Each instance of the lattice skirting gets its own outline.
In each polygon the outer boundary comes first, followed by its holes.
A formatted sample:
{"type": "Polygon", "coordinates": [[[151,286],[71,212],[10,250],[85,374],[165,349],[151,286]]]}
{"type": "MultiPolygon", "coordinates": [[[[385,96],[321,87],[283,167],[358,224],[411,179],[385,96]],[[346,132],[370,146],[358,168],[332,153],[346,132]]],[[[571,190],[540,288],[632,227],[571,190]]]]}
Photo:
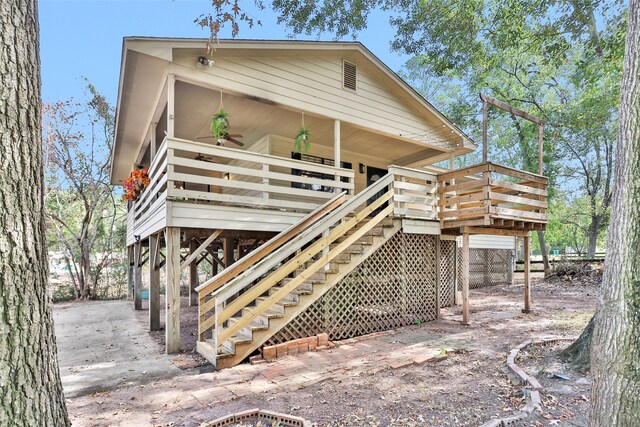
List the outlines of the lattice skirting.
{"type": "Polygon", "coordinates": [[[457,279],[456,268],[457,261],[456,258],[456,240],[442,240],[440,244],[441,250],[440,268],[441,292],[440,298],[441,300],[441,307],[450,307],[455,305],[455,293],[454,291],[457,279]]]}
{"type": "MultiPolygon", "coordinates": [[[[332,340],[343,339],[432,320],[437,317],[436,290],[436,236],[398,232],[350,274],[333,287],[322,297],[294,319],[269,340],[267,344],[274,344],[326,332],[332,340]]],[[[441,241],[441,248],[441,266],[441,281],[446,284],[442,289],[443,306],[453,304],[453,288],[455,281],[455,242],[441,241]]]]}
{"type": "MultiPolygon", "coordinates": [[[[507,249],[487,249],[471,248],[469,251],[469,268],[470,272],[469,281],[469,288],[472,289],[503,284],[511,284],[513,276],[513,250],[507,249]]],[[[458,289],[461,289],[462,267],[462,251],[459,247],[457,251],[458,289]]]]}

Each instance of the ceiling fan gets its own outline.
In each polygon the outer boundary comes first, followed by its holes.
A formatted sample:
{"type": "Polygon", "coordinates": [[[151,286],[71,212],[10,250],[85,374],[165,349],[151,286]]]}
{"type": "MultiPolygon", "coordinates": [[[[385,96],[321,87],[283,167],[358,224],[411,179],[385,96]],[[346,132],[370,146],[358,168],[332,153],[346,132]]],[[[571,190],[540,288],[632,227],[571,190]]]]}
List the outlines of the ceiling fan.
{"type": "MultiPolygon", "coordinates": [[[[219,139],[216,141],[216,145],[220,146],[224,146],[225,141],[226,142],[230,142],[241,147],[245,145],[244,144],[236,138],[240,138],[244,137],[240,134],[233,134],[227,133],[224,137],[224,138],[219,139]]],[[[214,139],[214,135],[212,135],[208,136],[199,137],[196,139],[214,139]]]]}

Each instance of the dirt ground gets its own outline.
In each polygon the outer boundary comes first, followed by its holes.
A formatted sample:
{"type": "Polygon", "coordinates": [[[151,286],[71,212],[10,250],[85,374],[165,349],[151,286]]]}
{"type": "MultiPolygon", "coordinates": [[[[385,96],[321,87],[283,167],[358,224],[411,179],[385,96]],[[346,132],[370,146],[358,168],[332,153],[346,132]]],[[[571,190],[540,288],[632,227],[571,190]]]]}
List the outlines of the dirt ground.
{"type": "MultiPolygon", "coordinates": [[[[340,343],[335,349],[286,357],[275,362],[255,366],[244,365],[218,372],[210,372],[202,367],[182,370],[183,374],[171,379],[161,379],[144,385],[107,387],[100,391],[67,400],[73,425],[82,426],[132,425],[195,426],[228,414],[254,408],[276,411],[305,418],[320,426],[477,426],[493,418],[514,415],[524,406],[523,386],[514,384],[504,369],[508,351],[525,340],[553,337],[576,337],[594,312],[597,289],[592,283],[535,280],[533,287],[533,313],[520,313],[523,289],[521,285],[494,287],[471,291],[471,325],[460,325],[460,308],[445,309],[441,320],[399,329],[373,337],[340,343]],[[447,353],[440,361],[415,362],[416,352],[436,355],[447,353]]],[[[586,426],[590,377],[572,371],[555,357],[556,347],[527,349],[518,363],[530,374],[536,375],[544,387],[542,410],[520,425],[543,426],[551,425],[586,426]]],[[[192,348],[195,337],[187,326],[191,314],[183,316],[182,345],[185,350],[192,348]]],[[[176,359],[185,367],[198,364],[186,351],[176,359]]],[[[160,344],[163,338],[161,333],[152,334],[160,344]]],[[[146,312],[137,314],[143,320],[146,312]]]]}

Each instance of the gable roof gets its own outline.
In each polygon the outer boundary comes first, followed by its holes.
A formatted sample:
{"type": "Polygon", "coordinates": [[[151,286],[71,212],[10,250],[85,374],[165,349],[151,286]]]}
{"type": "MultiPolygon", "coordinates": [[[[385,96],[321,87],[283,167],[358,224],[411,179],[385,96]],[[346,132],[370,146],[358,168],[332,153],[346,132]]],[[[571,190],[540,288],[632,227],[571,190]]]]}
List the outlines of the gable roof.
{"type": "MultiPolygon", "coordinates": [[[[320,55],[335,54],[353,57],[379,80],[401,97],[404,101],[422,114],[439,127],[450,129],[452,136],[459,141],[460,152],[470,152],[477,148],[473,141],[445,116],[361,43],[356,41],[305,41],[283,40],[222,40],[215,46],[216,52],[226,55],[300,56],[306,54],[320,55]]],[[[116,132],[113,158],[117,156],[123,137],[125,127],[141,126],[142,118],[135,122],[135,118],[129,117],[132,113],[126,110],[127,97],[135,90],[127,79],[136,67],[146,67],[150,69],[145,74],[145,80],[136,84],[148,85],[156,79],[160,79],[164,70],[159,70],[172,62],[175,49],[196,50],[205,51],[209,39],[193,38],[126,37],[123,41],[123,48],[118,97],[116,132]]],[[[148,103],[153,103],[156,90],[146,90],[144,96],[149,97],[148,103]]],[[[416,140],[420,140],[420,135],[402,135],[416,140]]],[[[142,91],[138,88],[136,94],[139,98],[142,91]]],[[[146,132],[146,129],[138,129],[138,132],[146,132]]],[[[112,162],[112,177],[114,167],[112,162]]]]}

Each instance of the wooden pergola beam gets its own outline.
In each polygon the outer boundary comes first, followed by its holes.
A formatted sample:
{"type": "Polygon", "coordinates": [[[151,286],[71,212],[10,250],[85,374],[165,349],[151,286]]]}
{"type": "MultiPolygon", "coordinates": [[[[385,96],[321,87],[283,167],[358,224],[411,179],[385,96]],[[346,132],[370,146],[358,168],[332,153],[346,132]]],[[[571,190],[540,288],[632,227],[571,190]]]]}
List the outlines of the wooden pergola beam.
{"type": "Polygon", "coordinates": [[[527,120],[539,126],[538,143],[538,174],[542,176],[543,170],[543,142],[545,121],[531,114],[517,108],[507,103],[487,95],[481,93],[480,98],[483,103],[483,126],[482,130],[483,146],[483,162],[487,162],[488,152],[488,141],[487,128],[488,116],[487,105],[489,104],[509,113],[527,120]]]}

